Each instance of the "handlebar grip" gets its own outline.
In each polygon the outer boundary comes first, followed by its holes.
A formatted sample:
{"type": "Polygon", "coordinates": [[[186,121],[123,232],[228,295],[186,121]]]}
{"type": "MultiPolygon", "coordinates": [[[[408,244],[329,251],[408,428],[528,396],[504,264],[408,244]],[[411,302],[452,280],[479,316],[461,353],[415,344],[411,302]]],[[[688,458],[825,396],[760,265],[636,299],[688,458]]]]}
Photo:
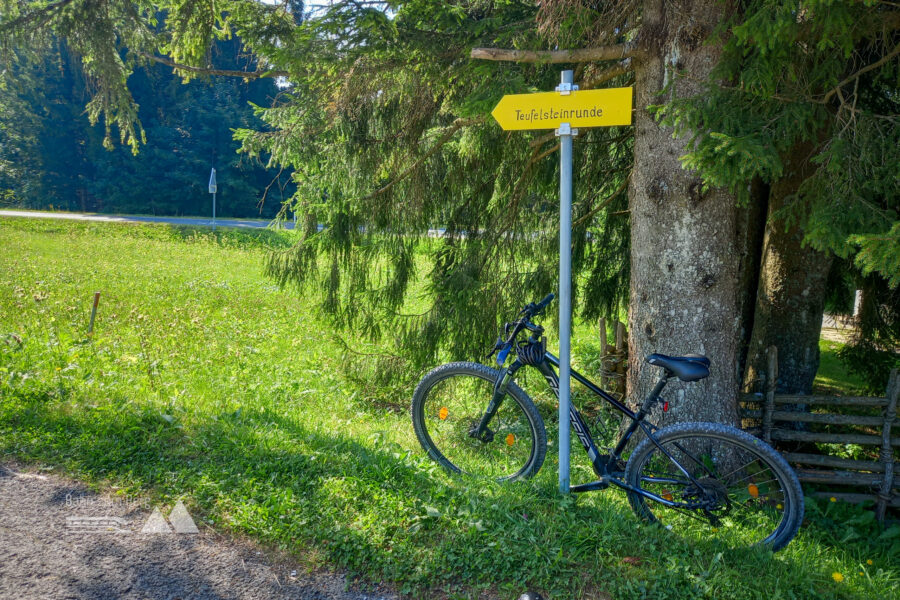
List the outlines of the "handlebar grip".
{"type": "Polygon", "coordinates": [[[535,314],[540,312],[544,310],[555,297],[554,293],[550,293],[542,300],[536,305],[535,310],[535,314]]]}

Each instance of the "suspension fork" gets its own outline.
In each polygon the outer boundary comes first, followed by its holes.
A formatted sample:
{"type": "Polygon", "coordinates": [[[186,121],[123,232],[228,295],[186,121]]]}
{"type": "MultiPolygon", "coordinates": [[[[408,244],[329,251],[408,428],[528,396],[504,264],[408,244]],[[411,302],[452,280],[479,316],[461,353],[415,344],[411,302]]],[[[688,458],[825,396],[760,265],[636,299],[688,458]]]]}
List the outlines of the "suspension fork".
{"type": "Polygon", "coordinates": [[[512,382],[516,372],[524,365],[517,358],[509,368],[505,368],[501,370],[495,382],[492,397],[485,412],[477,426],[471,429],[469,433],[470,436],[484,442],[490,442],[493,438],[493,433],[488,429],[488,425],[500,408],[509,385],[512,382]]]}

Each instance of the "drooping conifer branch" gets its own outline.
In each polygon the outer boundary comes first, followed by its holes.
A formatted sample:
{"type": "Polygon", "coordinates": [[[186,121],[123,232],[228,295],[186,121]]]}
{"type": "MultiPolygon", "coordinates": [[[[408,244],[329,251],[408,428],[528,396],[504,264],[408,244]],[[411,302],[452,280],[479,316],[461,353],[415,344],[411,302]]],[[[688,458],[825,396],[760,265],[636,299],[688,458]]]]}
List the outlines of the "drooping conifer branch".
{"type": "Polygon", "coordinates": [[[8,22],[0,24],[0,32],[5,33],[14,32],[26,26],[35,29],[44,25],[56,13],[60,10],[73,2],[75,0],[58,0],[31,12],[27,12],[8,22]]]}
{"type": "Polygon", "coordinates": [[[287,77],[288,71],[273,70],[255,71],[246,71],[208,68],[198,67],[177,63],[165,57],[161,57],[145,52],[137,52],[138,55],[144,58],[173,68],[177,70],[200,74],[220,76],[237,77],[245,79],[259,79],[264,78],[287,77]]]}
{"type": "Polygon", "coordinates": [[[843,86],[858,80],[860,76],[885,64],[900,53],[900,44],[897,44],[892,51],[885,55],[881,59],[861,68],[853,74],[843,80],[825,94],[821,102],[824,104],[828,102],[834,94],[838,93],[843,86]]]}
{"type": "Polygon", "coordinates": [[[502,61],[526,63],[573,63],[617,60],[639,56],[640,52],[636,45],[632,43],[627,43],[600,47],[565,50],[542,51],[490,48],[472,48],[469,58],[495,61],[502,61]]]}
{"type": "Polygon", "coordinates": [[[452,124],[438,139],[433,146],[429,149],[414,162],[395,178],[385,185],[374,192],[362,198],[362,200],[368,200],[384,193],[389,190],[412,173],[426,160],[434,154],[460,129],[464,127],[474,125],[485,121],[485,116],[468,118],[458,118],[452,124]]]}

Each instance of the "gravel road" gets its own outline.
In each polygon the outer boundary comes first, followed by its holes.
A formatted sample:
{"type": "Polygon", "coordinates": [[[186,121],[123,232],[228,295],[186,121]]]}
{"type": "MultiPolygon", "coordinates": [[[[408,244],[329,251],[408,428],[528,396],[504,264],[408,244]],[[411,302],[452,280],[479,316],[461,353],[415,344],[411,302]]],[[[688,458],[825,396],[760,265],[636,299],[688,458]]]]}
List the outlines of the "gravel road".
{"type": "Polygon", "coordinates": [[[386,589],[356,590],[344,575],[328,573],[307,573],[287,560],[272,556],[249,544],[222,536],[197,523],[199,533],[177,533],[191,529],[192,519],[176,507],[158,512],[140,502],[100,496],[80,484],[46,471],[0,464],[0,598],[32,599],[200,599],[397,600],[397,596],[386,589]]]}

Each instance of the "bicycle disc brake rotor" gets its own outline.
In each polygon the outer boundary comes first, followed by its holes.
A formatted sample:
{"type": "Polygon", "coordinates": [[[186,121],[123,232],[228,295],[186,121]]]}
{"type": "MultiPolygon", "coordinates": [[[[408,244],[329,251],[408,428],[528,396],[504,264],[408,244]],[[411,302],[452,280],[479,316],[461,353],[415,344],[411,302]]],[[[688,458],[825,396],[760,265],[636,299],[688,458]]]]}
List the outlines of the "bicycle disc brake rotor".
{"type": "Polygon", "coordinates": [[[731,507],[731,503],[728,497],[728,491],[725,485],[719,480],[714,478],[708,477],[697,479],[698,486],[692,483],[683,491],[682,496],[687,500],[694,500],[704,504],[703,509],[709,516],[713,516],[712,511],[719,511],[723,514],[727,513],[731,507]]]}
{"type": "Polygon", "coordinates": [[[487,427],[485,427],[480,437],[476,434],[479,422],[480,421],[476,420],[472,422],[467,434],[472,438],[480,441],[484,443],[488,443],[494,440],[494,432],[487,427]]]}

